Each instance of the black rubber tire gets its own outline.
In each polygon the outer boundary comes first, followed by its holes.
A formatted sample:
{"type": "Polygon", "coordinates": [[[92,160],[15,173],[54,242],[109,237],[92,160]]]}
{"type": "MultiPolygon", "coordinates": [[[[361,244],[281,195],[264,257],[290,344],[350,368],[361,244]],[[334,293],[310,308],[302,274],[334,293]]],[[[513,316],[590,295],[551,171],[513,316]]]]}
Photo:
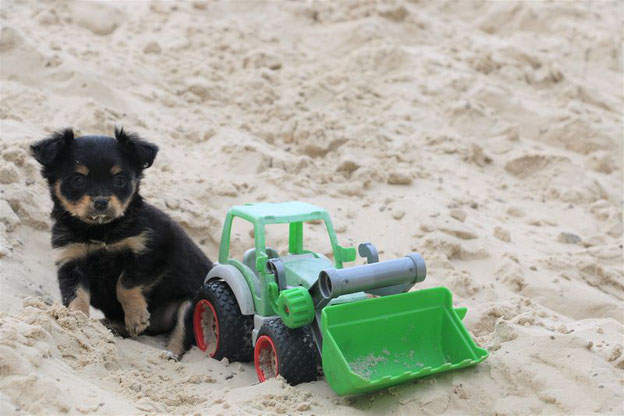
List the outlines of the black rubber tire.
{"type": "Polygon", "coordinates": [[[193,302],[192,310],[194,311],[198,302],[202,300],[206,300],[211,303],[215,311],[219,328],[219,335],[217,349],[213,357],[215,359],[220,360],[225,357],[232,361],[248,362],[253,360],[253,345],[252,341],[253,319],[253,315],[243,315],[241,311],[235,296],[228,284],[224,281],[216,280],[213,280],[203,285],[197,294],[193,302]]]}
{"type": "Polygon", "coordinates": [[[269,337],[274,344],[277,356],[278,364],[277,373],[286,379],[289,384],[296,385],[300,383],[313,381],[317,379],[318,373],[318,365],[319,359],[316,347],[314,343],[311,329],[307,326],[294,329],[289,328],[278,318],[267,321],[263,324],[258,333],[258,338],[264,335],[269,337]]]}

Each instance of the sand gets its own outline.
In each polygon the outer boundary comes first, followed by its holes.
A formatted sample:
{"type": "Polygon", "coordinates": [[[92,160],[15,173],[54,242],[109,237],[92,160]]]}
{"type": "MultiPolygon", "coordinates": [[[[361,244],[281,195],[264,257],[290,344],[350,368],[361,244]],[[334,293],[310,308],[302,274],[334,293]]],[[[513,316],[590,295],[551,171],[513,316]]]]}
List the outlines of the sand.
{"type": "MultiPolygon", "coordinates": [[[[520,2],[189,2],[183,3],[24,1],[1,1],[0,270],[0,414],[343,414],[579,414],[624,412],[622,196],[623,192],[622,2],[520,2]],[[162,150],[144,178],[143,196],[178,220],[208,255],[215,259],[225,212],[231,205],[256,201],[304,200],[329,209],[343,246],[372,240],[385,260],[418,250],[428,262],[429,275],[419,287],[448,286],[457,306],[467,306],[466,326],[491,356],[477,366],[355,398],[338,398],[323,380],[291,387],[279,379],[258,385],[252,365],[211,360],[194,347],[178,364],[163,358],[164,338],[116,338],[96,321],[61,307],[50,246],[50,197],[26,146],[55,129],[73,125],[78,134],[110,134],[117,123],[156,142],[162,150]]],[[[318,225],[305,237],[310,246],[328,254],[327,239],[318,225]]],[[[238,251],[248,248],[252,237],[243,226],[232,239],[238,251]]],[[[277,233],[270,240],[273,247],[286,247],[284,235],[277,233]]]]}

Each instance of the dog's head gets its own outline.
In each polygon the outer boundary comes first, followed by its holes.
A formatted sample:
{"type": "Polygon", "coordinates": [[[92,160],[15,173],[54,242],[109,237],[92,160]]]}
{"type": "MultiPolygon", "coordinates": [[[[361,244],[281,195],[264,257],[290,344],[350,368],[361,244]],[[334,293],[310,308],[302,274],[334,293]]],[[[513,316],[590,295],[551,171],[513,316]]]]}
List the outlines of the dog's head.
{"type": "Polygon", "coordinates": [[[106,136],[84,136],[75,138],[72,129],[67,129],[57,132],[46,138],[33,144],[31,148],[34,157],[42,166],[42,175],[47,179],[54,203],[72,216],[88,224],[105,224],[123,216],[138,189],[143,170],[151,166],[158,151],[158,147],[141,139],[138,135],[115,128],[115,138],[106,136]]]}

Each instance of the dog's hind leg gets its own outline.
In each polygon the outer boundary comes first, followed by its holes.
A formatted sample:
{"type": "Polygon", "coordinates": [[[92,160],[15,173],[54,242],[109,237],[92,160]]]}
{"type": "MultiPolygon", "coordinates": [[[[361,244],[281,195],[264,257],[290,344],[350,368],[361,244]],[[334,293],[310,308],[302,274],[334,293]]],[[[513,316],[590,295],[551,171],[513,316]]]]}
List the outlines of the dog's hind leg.
{"type": "Polygon", "coordinates": [[[192,314],[191,301],[187,300],[180,304],[177,313],[175,325],[171,333],[167,349],[169,353],[169,357],[176,360],[180,358],[191,346],[193,342],[192,337],[193,337],[192,328],[192,314]]]}
{"type": "Polygon", "coordinates": [[[181,301],[175,301],[155,309],[150,312],[150,325],[146,331],[147,334],[154,335],[172,331],[176,323],[178,310],[181,304],[181,301]]]}

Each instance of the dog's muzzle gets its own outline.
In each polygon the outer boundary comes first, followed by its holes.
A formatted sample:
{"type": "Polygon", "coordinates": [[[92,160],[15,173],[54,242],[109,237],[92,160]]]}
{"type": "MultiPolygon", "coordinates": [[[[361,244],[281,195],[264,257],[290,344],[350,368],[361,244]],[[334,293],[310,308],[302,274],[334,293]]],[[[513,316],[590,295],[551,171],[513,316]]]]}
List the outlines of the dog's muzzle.
{"type": "Polygon", "coordinates": [[[117,217],[113,209],[111,209],[110,203],[110,197],[105,197],[100,196],[93,198],[89,211],[86,216],[87,222],[99,224],[103,224],[111,221],[117,217]]]}

